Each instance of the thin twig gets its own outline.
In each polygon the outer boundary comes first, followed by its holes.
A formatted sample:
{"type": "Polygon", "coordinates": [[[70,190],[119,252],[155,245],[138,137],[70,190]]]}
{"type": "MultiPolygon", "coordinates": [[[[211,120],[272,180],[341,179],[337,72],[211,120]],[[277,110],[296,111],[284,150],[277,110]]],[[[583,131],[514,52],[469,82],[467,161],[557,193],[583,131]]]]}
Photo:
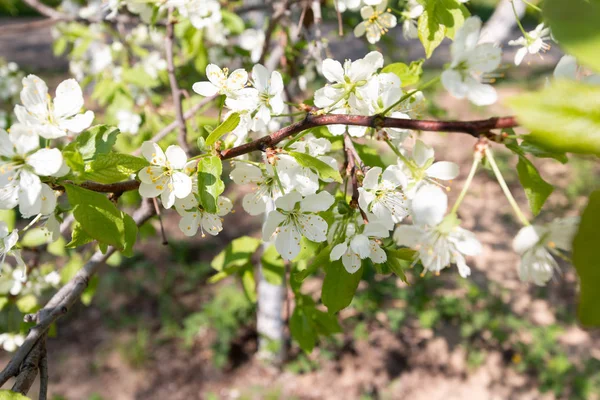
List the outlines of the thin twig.
{"type": "Polygon", "coordinates": [[[40,377],[39,400],[47,400],[48,376],[48,371],[47,352],[46,347],[44,342],[44,348],[40,362],[39,369],[40,377]]]}
{"type": "MultiPolygon", "coordinates": [[[[26,316],[26,321],[37,321],[36,325],[32,327],[20,348],[16,351],[11,359],[4,369],[0,373],[0,387],[6,383],[10,378],[19,374],[20,369],[23,362],[37,343],[47,331],[51,324],[67,312],[70,307],[78,300],[87,286],[89,281],[99,268],[117,249],[108,246],[107,252],[104,254],[98,250],[90,259],[76,274],[67,284],[62,287],[38,313],[26,316]]],[[[138,226],[142,224],[146,221],[154,214],[154,210],[149,201],[144,201],[139,209],[134,213],[133,218],[138,226]]]]}
{"type": "Polygon", "coordinates": [[[177,82],[175,71],[173,52],[174,34],[174,28],[175,20],[173,14],[173,8],[171,7],[168,12],[166,32],[165,42],[165,46],[167,66],[167,70],[169,78],[175,111],[176,119],[179,128],[178,141],[179,145],[189,157],[190,152],[190,148],[187,142],[187,130],[184,116],[182,106],[181,96],[182,94],[177,82]]]}

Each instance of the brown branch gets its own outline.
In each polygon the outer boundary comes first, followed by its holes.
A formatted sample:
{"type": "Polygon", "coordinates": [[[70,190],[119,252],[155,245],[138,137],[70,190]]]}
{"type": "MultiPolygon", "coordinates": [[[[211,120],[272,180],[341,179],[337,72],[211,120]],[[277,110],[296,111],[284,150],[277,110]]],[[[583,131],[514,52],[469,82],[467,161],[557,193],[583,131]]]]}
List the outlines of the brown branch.
{"type": "MultiPolygon", "coordinates": [[[[103,254],[98,250],[91,258],[77,273],[67,284],[62,287],[38,313],[25,316],[26,322],[37,321],[36,325],[32,327],[20,348],[15,353],[9,362],[0,373],[0,387],[6,383],[10,378],[19,374],[23,363],[36,344],[45,334],[53,322],[66,313],[69,309],[80,297],[87,286],[89,281],[103,263],[114,253],[116,249],[112,247],[108,247],[107,253],[103,254]]],[[[134,213],[133,218],[138,226],[142,224],[152,216],[154,212],[151,202],[144,201],[140,209],[134,213]]]]}
{"type": "MultiPolygon", "coordinates": [[[[311,128],[336,124],[372,127],[377,129],[386,128],[394,128],[442,132],[454,132],[465,133],[477,138],[481,136],[492,137],[498,136],[489,131],[493,129],[515,128],[519,125],[513,116],[505,117],[496,117],[484,120],[464,121],[439,121],[417,120],[383,117],[377,115],[373,116],[339,115],[315,115],[309,112],[303,120],[283,128],[271,134],[250,142],[219,152],[221,159],[231,159],[255,151],[264,151],[269,148],[292,136],[311,128]]],[[[105,193],[120,193],[138,189],[140,182],[135,179],[111,184],[104,184],[88,181],[82,182],[79,186],[93,191],[105,193]]],[[[62,186],[55,186],[54,190],[61,190],[62,186]]],[[[64,183],[76,184],[69,181],[64,183]]],[[[358,154],[354,154],[358,160],[358,154]]]]}
{"type": "Polygon", "coordinates": [[[15,379],[14,385],[11,389],[12,391],[26,395],[30,389],[34,382],[40,367],[40,363],[44,355],[46,347],[45,346],[46,334],[44,333],[42,337],[38,340],[33,348],[26,356],[20,367],[20,369],[15,379]]]}
{"type": "Polygon", "coordinates": [[[176,119],[179,128],[178,141],[179,145],[189,157],[190,152],[190,148],[187,142],[187,129],[182,107],[182,92],[179,87],[176,79],[173,53],[174,35],[174,30],[175,20],[173,14],[173,8],[171,7],[168,11],[167,23],[165,41],[165,47],[167,66],[167,70],[174,104],[176,119]]]}
{"type": "Polygon", "coordinates": [[[43,352],[39,367],[40,377],[39,400],[47,400],[48,375],[47,351],[45,347],[43,352]]]}
{"type": "Polygon", "coordinates": [[[358,202],[359,196],[359,192],[358,190],[360,185],[358,179],[359,174],[363,174],[364,164],[361,159],[356,150],[353,142],[349,134],[345,133],[344,136],[344,149],[347,162],[346,171],[347,175],[351,177],[352,183],[352,195],[350,205],[351,208],[359,210],[364,222],[368,224],[368,219],[365,211],[361,209],[358,202]]]}

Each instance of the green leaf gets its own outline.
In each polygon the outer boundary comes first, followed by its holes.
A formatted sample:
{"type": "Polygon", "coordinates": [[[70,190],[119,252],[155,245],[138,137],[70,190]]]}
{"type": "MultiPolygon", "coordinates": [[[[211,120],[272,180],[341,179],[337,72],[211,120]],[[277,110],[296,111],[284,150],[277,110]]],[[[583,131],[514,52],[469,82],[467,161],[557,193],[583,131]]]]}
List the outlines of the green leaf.
{"type": "Polygon", "coordinates": [[[83,293],[81,295],[81,299],[82,303],[86,306],[90,305],[96,292],[99,281],[99,279],[98,275],[93,275],[89,281],[88,285],[85,289],[83,293]]]}
{"type": "Polygon", "coordinates": [[[96,182],[108,184],[118,182],[129,178],[131,174],[136,173],[150,164],[145,159],[125,154],[117,153],[109,153],[107,154],[100,154],[90,163],[86,165],[85,172],[83,179],[92,180],[96,182]]]}
{"type": "Polygon", "coordinates": [[[122,78],[124,82],[131,84],[137,87],[146,89],[153,88],[159,85],[160,81],[156,78],[154,78],[147,73],[142,66],[138,66],[134,68],[123,68],[122,73],[122,78]]]}
{"type": "Polygon", "coordinates": [[[123,212],[123,216],[125,231],[124,240],[125,238],[124,247],[121,252],[124,256],[128,257],[132,257],[134,255],[133,248],[137,240],[138,231],[138,227],[134,219],[129,215],[123,212]]]}
{"type": "Polygon", "coordinates": [[[430,58],[433,52],[441,43],[445,37],[453,38],[455,33],[463,24],[465,19],[470,15],[467,9],[457,0],[426,0],[424,6],[424,10],[418,20],[418,36],[425,49],[426,57],[430,58]]]}
{"type": "Polygon", "coordinates": [[[20,312],[25,314],[34,312],[38,306],[38,304],[36,296],[32,294],[28,294],[19,298],[16,302],[16,305],[20,312]]]}
{"type": "Polygon", "coordinates": [[[322,161],[317,158],[301,152],[291,151],[289,153],[290,156],[294,157],[299,164],[304,167],[309,168],[319,174],[320,178],[323,180],[327,179],[331,179],[339,183],[342,183],[342,179],[339,171],[322,161]]]}
{"type": "Polygon", "coordinates": [[[546,0],[543,5],[543,13],[551,28],[554,36],[562,49],[566,52],[576,57],[581,64],[600,72],[600,54],[598,50],[600,47],[600,31],[598,28],[598,21],[600,21],[600,1],[596,0],[546,0]]]}
{"type": "Polygon", "coordinates": [[[224,190],[224,184],[221,179],[222,169],[222,161],[216,156],[202,157],[198,163],[198,183],[200,202],[206,212],[214,214],[218,212],[218,197],[224,190]]]}
{"type": "Polygon", "coordinates": [[[524,126],[532,132],[525,137],[528,142],[554,153],[563,153],[567,152],[600,155],[600,87],[571,81],[555,81],[552,85],[538,92],[525,94],[513,97],[507,102],[515,113],[520,124],[524,126]]]}
{"type": "Polygon", "coordinates": [[[81,229],[87,235],[98,241],[100,245],[110,245],[120,250],[129,249],[133,246],[132,240],[135,241],[132,232],[131,221],[126,222],[127,214],[117,209],[115,205],[104,195],[70,184],[64,184],[70,202],[73,207],[73,214],[81,229]]]}
{"type": "MultiPolygon", "coordinates": [[[[385,264],[396,276],[400,278],[403,282],[408,283],[408,280],[405,273],[405,270],[410,267],[412,258],[415,255],[411,255],[411,258],[407,260],[406,258],[396,256],[392,250],[386,250],[387,258],[385,264]]],[[[411,249],[406,249],[409,250],[414,253],[411,249]]]]}
{"type": "Polygon", "coordinates": [[[294,274],[294,278],[297,282],[301,282],[316,271],[319,267],[328,263],[331,251],[331,246],[327,246],[321,250],[316,256],[313,261],[309,263],[307,268],[294,274]]]}
{"type": "Polygon", "coordinates": [[[297,304],[293,312],[289,322],[290,332],[292,336],[298,343],[301,349],[307,353],[311,353],[316,343],[317,335],[314,325],[303,307],[297,304]]]}
{"type": "Polygon", "coordinates": [[[326,275],[323,282],[321,299],[323,303],[328,309],[330,313],[334,313],[348,306],[351,302],[362,276],[363,267],[353,274],[348,273],[344,267],[341,261],[334,261],[326,267],[326,275]]]}
{"type": "Polygon", "coordinates": [[[273,285],[281,285],[283,281],[285,274],[285,263],[277,251],[274,245],[270,245],[264,252],[261,258],[262,273],[266,281],[273,285]]]}
{"type": "Polygon", "coordinates": [[[72,240],[65,246],[68,248],[75,248],[86,244],[95,240],[90,236],[82,229],[80,224],[76,220],[73,225],[72,240]]]}
{"type": "Polygon", "coordinates": [[[384,73],[393,73],[399,77],[401,82],[402,87],[413,85],[419,82],[422,74],[422,65],[424,61],[422,59],[417,61],[411,62],[410,66],[400,62],[396,63],[390,64],[383,68],[381,72],[384,73]]]}
{"type": "Polygon", "coordinates": [[[578,317],[583,325],[587,327],[596,327],[600,326],[600,294],[598,290],[600,286],[600,251],[598,251],[598,228],[600,225],[600,190],[597,190],[591,194],[587,207],[582,215],[581,222],[573,244],[573,263],[580,279],[580,287],[578,311],[578,317]]]}
{"type": "Polygon", "coordinates": [[[337,317],[334,315],[320,310],[314,309],[314,319],[316,324],[317,330],[320,334],[329,335],[342,332],[342,330],[337,317]]]}
{"type": "Polygon", "coordinates": [[[539,158],[551,158],[556,160],[564,164],[568,162],[568,158],[564,152],[555,152],[549,151],[532,143],[525,139],[519,147],[525,152],[539,158]]]}
{"type": "Polygon", "coordinates": [[[22,395],[22,394],[11,391],[10,390],[0,389],[0,400],[31,400],[30,398],[22,395]]]}
{"type": "Polygon", "coordinates": [[[228,244],[226,248],[217,255],[211,262],[211,267],[217,271],[224,271],[233,268],[238,267],[238,268],[243,266],[250,262],[253,255],[257,250],[261,243],[260,239],[247,236],[243,236],[234,240],[228,244]]]}
{"type": "Polygon", "coordinates": [[[83,132],[76,137],[75,140],[65,147],[65,150],[72,152],[79,152],[84,160],[90,160],[95,158],[99,154],[105,154],[110,152],[117,139],[117,135],[121,132],[117,128],[105,125],[96,125],[83,132]]]}
{"type": "Polygon", "coordinates": [[[224,26],[227,27],[232,34],[240,34],[245,30],[245,26],[244,21],[241,17],[236,14],[221,8],[220,12],[222,16],[224,26]]]}
{"type": "Polygon", "coordinates": [[[206,145],[211,146],[220,139],[223,135],[232,131],[237,127],[240,121],[239,113],[231,113],[229,117],[213,130],[206,139],[206,145]]]}
{"type": "Polygon", "coordinates": [[[257,299],[256,286],[254,275],[254,270],[251,265],[249,265],[240,272],[241,276],[242,285],[245,293],[247,297],[252,303],[256,303],[257,299]]]}
{"type": "Polygon", "coordinates": [[[543,180],[535,166],[524,156],[519,156],[519,160],[517,166],[518,177],[525,191],[530,208],[534,216],[538,215],[544,203],[554,189],[552,185],[543,180]]]}

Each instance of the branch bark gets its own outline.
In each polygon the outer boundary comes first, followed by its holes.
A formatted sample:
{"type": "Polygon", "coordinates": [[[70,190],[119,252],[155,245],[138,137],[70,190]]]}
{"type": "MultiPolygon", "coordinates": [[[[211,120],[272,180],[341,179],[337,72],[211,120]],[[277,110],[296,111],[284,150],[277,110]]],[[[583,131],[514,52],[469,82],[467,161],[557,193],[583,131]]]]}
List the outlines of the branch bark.
{"type": "MultiPolygon", "coordinates": [[[[109,247],[105,255],[98,250],[77,274],[53,296],[47,304],[39,311],[34,315],[25,315],[26,321],[37,321],[36,325],[32,327],[20,348],[15,353],[10,361],[0,373],[0,387],[6,383],[10,378],[19,374],[21,370],[21,366],[36,344],[46,333],[51,324],[67,312],[72,305],[78,300],[85,289],[90,279],[104,262],[115,252],[115,248],[109,247]]],[[[149,201],[142,202],[142,207],[134,213],[133,218],[138,226],[142,224],[150,218],[155,212],[149,201]]]]}
{"type": "Polygon", "coordinates": [[[167,70],[174,104],[176,119],[179,131],[178,136],[178,141],[179,145],[189,157],[190,152],[190,148],[187,142],[187,129],[183,112],[181,99],[182,93],[179,87],[176,79],[173,53],[174,33],[174,26],[175,22],[173,14],[173,8],[171,7],[168,12],[166,32],[165,42],[165,46],[167,66],[167,70]]]}

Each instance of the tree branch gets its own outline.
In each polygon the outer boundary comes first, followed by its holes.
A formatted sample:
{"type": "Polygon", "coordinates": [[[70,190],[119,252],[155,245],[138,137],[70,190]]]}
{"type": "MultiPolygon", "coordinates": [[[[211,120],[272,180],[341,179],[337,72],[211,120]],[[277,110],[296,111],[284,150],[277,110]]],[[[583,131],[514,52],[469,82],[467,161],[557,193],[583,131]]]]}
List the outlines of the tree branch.
{"type": "Polygon", "coordinates": [[[175,73],[174,59],[173,55],[174,29],[175,20],[173,14],[173,8],[171,7],[168,12],[166,32],[165,45],[167,68],[171,89],[175,111],[176,119],[179,128],[178,141],[179,145],[189,157],[190,152],[190,148],[187,142],[187,130],[182,107],[181,97],[182,93],[178,85],[175,73]]]}
{"type": "MultiPolygon", "coordinates": [[[[12,358],[0,374],[0,387],[6,383],[10,378],[19,374],[21,369],[22,364],[37,343],[45,334],[52,323],[67,312],[72,305],[78,300],[87,286],[89,281],[99,268],[117,249],[109,246],[107,251],[104,255],[98,250],[91,258],[77,273],[67,284],[62,287],[38,313],[24,316],[27,322],[37,321],[36,325],[32,327],[20,348],[15,353],[12,358]]],[[[155,213],[150,201],[144,201],[140,209],[134,213],[133,218],[138,226],[142,224],[146,221],[155,213]]]]}

